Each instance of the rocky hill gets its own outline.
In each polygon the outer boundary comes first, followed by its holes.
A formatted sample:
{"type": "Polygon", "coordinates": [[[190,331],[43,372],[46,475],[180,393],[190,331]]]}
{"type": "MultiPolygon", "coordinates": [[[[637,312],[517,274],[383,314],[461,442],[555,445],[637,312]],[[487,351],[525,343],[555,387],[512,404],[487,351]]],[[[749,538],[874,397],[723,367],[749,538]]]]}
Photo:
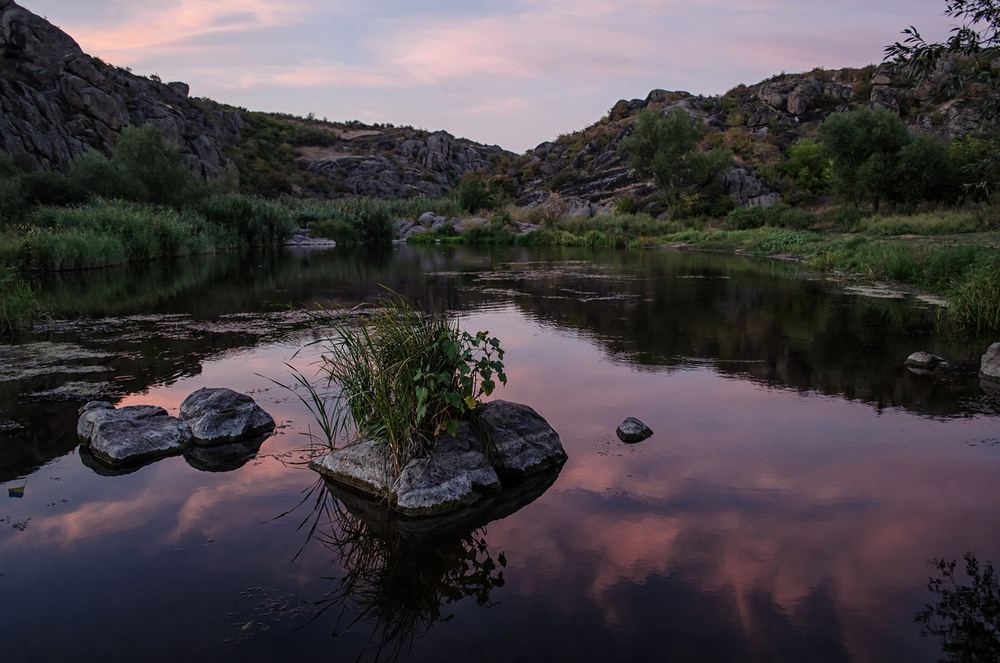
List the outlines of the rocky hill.
{"type": "Polygon", "coordinates": [[[627,168],[617,149],[622,140],[631,133],[636,113],[649,106],[668,113],[677,108],[701,118],[706,127],[705,147],[721,146],[733,150],[736,166],[725,175],[724,188],[741,205],[779,202],[784,191],[776,167],[786,159],[788,149],[802,138],[817,138],[819,124],[833,112],[847,111],[863,106],[884,107],[901,116],[914,133],[931,133],[945,140],[975,130],[978,119],[977,90],[972,88],[953,98],[946,92],[947,76],[958,65],[944,60],[930,79],[919,85],[889,64],[856,69],[816,70],[801,74],[783,74],[751,86],[741,85],[723,95],[707,97],[653,89],[645,99],[619,100],[604,118],[587,128],[541,144],[506,165],[506,174],[518,181],[519,205],[528,207],[547,205],[566,215],[590,216],[607,212],[615,202],[627,198],[643,203],[655,196],[655,187],[627,168]]]}
{"type": "Polygon", "coordinates": [[[65,172],[73,159],[92,148],[109,154],[122,128],[150,123],[162,131],[168,139],[180,145],[187,161],[205,177],[214,177],[239,163],[241,175],[250,180],[264,171],[263,193],[298,193],[302,195],[358,195],[388,197],[442,194],[452,189],[465,172],[489,169],[500,156],[514,156],[501,150],[454,137],[448,133],[354,123],[346,125],[252,112],[189,96],[188,85],[138,76],[85,54],[70,36],[11,0],[0,1],[0,149],[26,156],[35,169],[65,172]]]}
{"type": "Polygon", "coordinates": [[[26,154],[34,168],[66,172],[72,159],[93,148],[108,153],[123,128],[151,123],[180,146],[189,162],[206,177],[218,176],[231,163],[223,153],[226,143],[238,140],[245,123],[240,114],[222,110],[212,103],[189,98],[187,85],[180,83],[164,84],[106,64],[85,54],[73,39],[43,19],[22,8],[10,0],[0,0],[0,130],[0,147],[9,152],[26,154]]]}
{"type": "Polygon", "coordinates": [[[734,152],[735,164],[720,184],[738,205],[766,203],[792,198],[778,171],[795,141],[818,135],[818,125],[831,113],[866,106],[883,106],[902,116],[914,132],[931,133],[946,138],[965,133],[976,127],[977,114],[974,88],[953,99],[945,91],[946,76],[958,64],[943,61],[936,75],[918,87],[890,65],[782,75],[711,98],[655,89],[643,99],[619,100],[597,123],[518,155],[439,132],[355,122],[340,123],[247,111],[188,96],[188,85],[141,77],[86,55],[70,36],[10,0],[0,0],[0,149],[25,154],[35,168],[65,172],[72,159],[90,149],[110,152],[122,128],[151,123],[179,145],[190,163],[207,178],[236,166],[245,189],[267,195],[408,197],[418,195],[439,196],[455,188],[463,175],[476,170],[503,180],[502,185],[524,207],[548,206],[555,213],[589,216],[608,212],[618,200],[653,213],[662,211],[655,186],[628,168],[616,148],[632,129],[636,114],[644,108],[681,109],[703,120],[707,130],[704,147],[724,147],[734,152]]]}

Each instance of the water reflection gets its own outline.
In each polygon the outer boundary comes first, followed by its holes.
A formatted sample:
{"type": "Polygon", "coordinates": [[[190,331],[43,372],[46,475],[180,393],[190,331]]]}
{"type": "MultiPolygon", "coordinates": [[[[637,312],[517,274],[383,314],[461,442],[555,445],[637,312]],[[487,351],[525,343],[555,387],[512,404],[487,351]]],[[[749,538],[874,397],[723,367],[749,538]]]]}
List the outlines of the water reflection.
{"type": "Polygon", "coordinates": [[[363,627],[370,632],[357,659],[394,660],[410,652],[415,640],[426,635],[436,623],[452,619],[448,606],[470,598],[482,609],[494,605],[490,593],[504,585],[504,568],[507,563],[504,553],[493,554],[488,547],[485,527],[435,536],[427,536],[428,529],[417,524],[416,530],[393,520],[383,505],[369,504],[321,480],[312,490],[318,495],[309,536],[330,550],[340,569],[339,575],[326,579],[335,586],[314,603],[316,610],[311,622],[333,614],[335,638],[363,627]]]}
{"type": "Polygon", "coordinates": [[[935,568],[938,576],[928,579],[928,590],[936,596],[936,602],[926,604],[915,616],[915,621],[921,624],[921,635],[940,638],[942,650],[947,656],[945,660],[960,663],[973,663],[1000,660],[1000,582],[990,561],[981,566],[973,552],[964,555],[966,582],[959,579],[956,569],[958,565],[956,561],[934,560],[930,562],[935,568]]]}

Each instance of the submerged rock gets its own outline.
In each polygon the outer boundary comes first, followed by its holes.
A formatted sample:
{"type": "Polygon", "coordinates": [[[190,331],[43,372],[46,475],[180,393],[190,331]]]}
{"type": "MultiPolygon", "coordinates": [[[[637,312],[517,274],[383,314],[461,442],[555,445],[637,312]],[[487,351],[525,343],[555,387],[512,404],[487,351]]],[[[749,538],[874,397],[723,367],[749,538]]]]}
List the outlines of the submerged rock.
{"type": "Polygon", "coordinates": [[[653,434],[652,430],[637,418],[632,417],[628,417],[619,425],[616,431],[617,436],[624,442],[629,443],[636,443],[646,439],[653,434]]]}
{"type": "Polygon", "coordinates": [[[129,406],[116,409],[109,403],[102,401],[92,401],[83,407],[77,426],[77,432],[82,444],[87,446],[97,459],[113,465],[136,464],[153,459],[180,453],[192,443],[193,437],[191,429],[184,421],[169,415],[162,407],[150,405],[129,406]]]}
{"type": "Polygon", "coordinates": [[[533,409],[524,405],[502,401],[494,401],[486,405],[482,416],[494,449],[491,463],[485,454],[480,440],[468,423],[463,423],[456,436],[441,435],[431,455],[417,458],[409,462],[394,480],[391,462],[386,445],[377,441],[363,441],[334,451],[313,461],[311,467],[338,484],[354,488],[381,500],[391,495],[390,505],[396,513],[407,516],[426,516],[450,513],[478,504],[485,498],[502,489],[501,478],[517,480],[561,466],[567,457],[557,434],[533,409]]]}
{"type": "Polygon", "coordinates": [[[984,379],[996,382],[1000,382],[1000,342],[991,344],[981,359],[980,377],[984,379]]]}
{"type": "Polygon", "coordinates": [[[251,397],[226,388],[201,388],[190,394],[181,404],[179,410],[180,416],[190,427],[195,439],[201,444],[215,444],[239,441],[257,437],[275,429],[275,422],[271,416],[257,405],[251,397]]]}

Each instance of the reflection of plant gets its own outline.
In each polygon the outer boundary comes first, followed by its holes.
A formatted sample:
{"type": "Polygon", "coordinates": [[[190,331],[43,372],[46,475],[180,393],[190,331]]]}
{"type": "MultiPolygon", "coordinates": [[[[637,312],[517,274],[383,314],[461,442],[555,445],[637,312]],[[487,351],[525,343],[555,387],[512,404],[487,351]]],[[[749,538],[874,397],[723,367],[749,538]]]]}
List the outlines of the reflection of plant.
{"type": "Polygon", "coordinates": [[[325,491],[321,514],[329,516],[329,532],[320,532],[314,522],[312,535],[337,555],[342,573],[329,579],[337,583],[337,587],[314,603],[318,607],[313,622],[331,608],[340,613],[336,635],[349,632],[360,624],[368,624],[373,629],[365,649],[377,659],[384,657],[391,661],[410,648],[414,639],[427,633],[434,623],[450,619],[451,615],[442,613],[442,606],[474,597],[478,606],[491,607],[490,591],[504,585],[503,570],[507,562],[502,552],[495,559],[488,550],[484,529],[428,543],[416,543],[397,536],[382,537],[325,491]],[[354,613],[351,617],[346,614],[350,608],[354,613]]]}
{"type": "Polygon", "coordinates": [[[328,386],[336,385],[339,391],[332,406],[298,373],[295,379],[309,391],[310,398],[302,400],[313,412],[332,447],[338,436],[348,436],[350,426],[360,438],[382,441],[388,446],[396,475],[412,459],[432,449],[436,437],[442,432],[457,433],[460,420],[475,418],[479,397],[492,394],[497,382],[506,383],[502,360],[504,354],[498,340],[482,330],[474,335],[460,330],[454,322],[442,315],[424,313],[399,296],[381,298],[373,314],[356,325],[343,324],[336,327],[332,337],[321,341],[325,349],[320,370],[325,375],[328,386]]]}
{"type": "Polygon", "coordinates": [[[915,615],[915,621],[923,623],[922,634],[938,636],[942,639],[942,649],[948,656],[947,660],[964,662],[1000,660],[1000,583],[990,561],[981,568],[974,554],[968,553],[964,556],[966,563],[966,573],[972,585],[958,584],[955,577],[956,561],[932,560],[941,577],[929,579],[928,590],[940,597],[936,604],[927,604],[915,615]]]}

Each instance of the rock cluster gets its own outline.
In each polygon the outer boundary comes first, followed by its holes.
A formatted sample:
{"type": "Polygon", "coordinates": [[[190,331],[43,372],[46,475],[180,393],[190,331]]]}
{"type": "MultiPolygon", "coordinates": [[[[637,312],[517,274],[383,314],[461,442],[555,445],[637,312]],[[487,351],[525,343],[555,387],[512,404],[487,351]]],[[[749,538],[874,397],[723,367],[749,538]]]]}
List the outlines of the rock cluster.
{"type": "Polygon", "coordinates": [[[117,408],[105,401],[92,401],[83,406],[77,425],[77,433],[82,443],[96,459],[113,466],[134,465],[185,452],[192,445],[210,446],[259,439],[272,431],[275,426],[273,419],[248,396],[225,388],[202,388],[189,395],[180,406],[180,417],[172,417],[161,407],[153,405],[139,405],[117,408]]]}
{"type": "Polygon", "coordinates": [[[425,516],[445,514],[473,505],[501,489],[506,481],[516,482],[561,466],[567,457],[558,435],[540,415],[526,405],[497,400],[488,403],[482,416],[494,449],[491,462],[486,456],[481,441],[469,424],[464,422],[455,437],[445,434],[438,439],[433,454],[412,459],[394,479],[386,445],[377,441],[366,440],[334,451],[313,461],[310,466],[334,482],[364,492],[376,500],[391,496],[390,505],[395,512],[405,516],[425,516]]]}
{"type": "Polygon", "coordinates": [[[35,168],[65,172],[73,159],[92,149],[107,153],[111,150],[122,128],[150,123],[162,131],[167,139],[179,144],[186,159],[201,174],[212,178],[232,166],[223,153],[223,145],[238,139],[245,122],[239,114],[221,110],[213,104],[189,98],[187,84],[165,83],[137,76],[86,55],[71,37],[46,21],[9,0],[0,0],[0,149],[27,154],[35,168]]]}

